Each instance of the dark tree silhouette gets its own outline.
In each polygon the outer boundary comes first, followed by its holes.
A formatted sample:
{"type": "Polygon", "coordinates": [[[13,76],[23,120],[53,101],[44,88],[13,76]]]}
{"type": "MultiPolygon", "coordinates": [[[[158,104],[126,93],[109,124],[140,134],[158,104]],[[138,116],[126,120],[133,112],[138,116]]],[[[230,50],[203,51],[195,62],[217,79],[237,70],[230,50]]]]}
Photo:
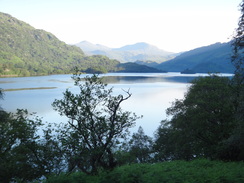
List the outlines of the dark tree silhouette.
{"type": "Polygon", "coordinates": [[[138,117],[130,112],[126,111],[124,112],[121,108],[121,104],[132,96],[129,91],[124,91],[126,96],[121,95],[115,96],[113,94],[112,88],[107,89],[107,85],[102,82],[100,78],[96,75],[89,77],[88,75],[85,79],[81,78],[79,74],[75,74],[73,78],[75,81],[75,85],[79,87],[80,91],[78,94],[74,94],[70,91],[67,90],[64,94],[64,98],[60,100],[55,100],[53,104],[54,109],[58,111],[62,115],[66,115],[69,119],[68,123],[61,134],[62,143],[66,148],[66,152],[69,164],[69,171],[72,171],[75,167],[86,173],[91,173],[96,174],[99,168],[109,169],[114,167],[116,163],[114,156],[114,150],[119,141],[126,136],[129,128],[133,126],[135,121],[138,117]]]}

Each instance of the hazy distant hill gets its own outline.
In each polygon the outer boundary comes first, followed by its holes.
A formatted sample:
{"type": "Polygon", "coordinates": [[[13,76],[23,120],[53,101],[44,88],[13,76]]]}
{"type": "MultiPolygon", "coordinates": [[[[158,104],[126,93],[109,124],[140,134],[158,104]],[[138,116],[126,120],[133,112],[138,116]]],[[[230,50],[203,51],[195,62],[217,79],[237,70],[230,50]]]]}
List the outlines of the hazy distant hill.
{"type": "Polygon", "coordinates": [[[91,52],[95,50],[106,51],[111,50],[111,48],[98,44],[93,44],[87,41],[82,41],[84,42],[81,42],[75,45],[81,48],[84,52],[91,52]]]}
{"type": "Polygon", "coordinates": [[[132,62],[128,62],[126,63],[122,63],[118,65],[119,70],[116,72],[129,73],[127,72],[134,73],[159,73],[166,72],[161,70],[160,70],[156,68],[154,68],[144,65],[137,64],[132,62]]]}
{"type": "Polygon", "coordinates": [[[232,51],[231,44],[229,43],[216,43],[211,45],[198,48],[192,50],[187,52],[185,52],[171,60],[167,61],[156,66],[156,68],[167,71],[172,72],[180,72],[189,69],[196,72],[200,73],[217,72],[232,73],[234,69],[233,65],[231,63],[231,57],[232,51]]]}
{"type": "Polygon", "coordinates": [[[134,63],[147,66],[149,67],[158,68],[156,67],[160,64],[159,63],[151,61],[139,61],[139,60],[135,62],[134,63]]]}
{"type": "Polygon", "coordinates": [[[100,69],[104,71],[114,71],[119,62],[108,58],[104,56],[85,56],[82,50],[75,46],[68,45],[58,39],[52,34],[43,30],[39,30],[34,28],[28,24],[4,13],[0,13],[0,75],[15,75],[19,76],[38,75],[48,74],[67,73],[73,72],[73,68],[76,66],[85,70],[89,68],[93,68],[100,69]]]}
{"type": "Polygon", "coordinates": [[[103,55],[107,56],[112,59],[116,59],[123,62],[134,62],[138,60],[145,61],[153,61],[158,62],[160,63],[173,58],[175,57],[175,53],[165,51],[160,49],[155,46],[142,42],[131,45],[127,45],[120,48],[111,48],[101,45],[97,44],[93,44],[89,42],[85,41],[80,42],[75,45],[79,47],[88,55],[97,55],[95,54],[103,55]]]}

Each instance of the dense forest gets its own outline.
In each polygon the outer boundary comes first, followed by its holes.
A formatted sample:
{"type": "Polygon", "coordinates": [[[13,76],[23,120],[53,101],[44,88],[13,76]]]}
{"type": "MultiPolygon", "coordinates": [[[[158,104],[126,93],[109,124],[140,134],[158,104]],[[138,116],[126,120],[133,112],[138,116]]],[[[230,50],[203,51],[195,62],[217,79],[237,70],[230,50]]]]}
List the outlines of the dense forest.
{"type": "MultiPolygon", "coordinates": [[[[0,182],[6,183],[13,182],[73,183],[88,182],[100,183],[107,182],[129,183],[142,182],[148,183],[169,182],[229,182],[242,183],[244,179],[244,115],[244,52],[244,1],[240,4],[242,15],[239,21],[239,26],[233,39],[233,54],[231,60],[235,68],[233,79],[220,77],[213,74],[206,77],[201,77],[194,80],[182,100],[175,100],[167,110],[168,119],[162,119],[161,124],[155,132],[155,137],[148,137],[141,128],[129,137],[129,129],[135,125],[136,120],[142,117],[137,115],[130,111],[122,110],[122,104],[131,98],[130,90],[124,90],[124,94],[114,95],[113,88],[108,88],[103,79],[97,75],[87,76],[84,80],[81,76],[81,69],[77,69],[72,77],[74,81],[74,85],[79,88],[79,93],[72,93],[68,88],[63,94],[63,98],[55,100],[52,104],[54,110],[68,118],[68,122],[59,124],[45,123],[35,114],[30,114],[24,109],[18,109],[15,114],[0,109],[0,182]]],[[[0,97],[4,100],[4,93],[0,89],[0,97]]]]}

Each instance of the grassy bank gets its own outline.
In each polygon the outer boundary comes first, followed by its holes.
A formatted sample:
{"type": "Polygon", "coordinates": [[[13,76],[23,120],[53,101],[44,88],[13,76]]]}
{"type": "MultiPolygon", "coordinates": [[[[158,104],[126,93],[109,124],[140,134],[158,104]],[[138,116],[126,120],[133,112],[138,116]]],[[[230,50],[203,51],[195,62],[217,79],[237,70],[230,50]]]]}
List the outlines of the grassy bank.
{"type": "Polygon", "coordinates": [[[43,183],[244,183],[244,162],[227,162],[213,161],[202,159],[204,160],[184,161],[177,161],[167,162],[152,164],[139,164],[125,165],[117,168],[109,172],[105,172],[101,171],[99,175],[93,176],[89,176],[79,172],[74,173],[70,174],[64,174],[57,176],[53,176],[43,183]]]}

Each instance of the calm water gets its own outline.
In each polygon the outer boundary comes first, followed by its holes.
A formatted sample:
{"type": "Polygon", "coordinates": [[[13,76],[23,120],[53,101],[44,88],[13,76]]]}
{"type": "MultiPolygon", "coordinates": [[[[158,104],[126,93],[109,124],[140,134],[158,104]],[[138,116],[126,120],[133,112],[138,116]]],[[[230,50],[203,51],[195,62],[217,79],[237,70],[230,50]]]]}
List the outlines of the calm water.
{"type": "MultiPolygon", "coordinates": [[[[132,132],[136,132],[139,126],[142,126],[146,134],[152,136],[162,120],[166,118],[165,110],[170,107],[172,102],[176,99],[182,99],[186,91],[190,81],[200,75],[198,74],[187,75],[176,73],[143,74],[123,73],[111,73],[100,76],[106,76],[106,81],[109,87],[114,87],[114,94],[123,94],[123,90],[128,90],[129,88],[132,94],[131,98],[122,104],[122,109],[134,112],[138,115],[143,115],[142,119],[137,120],[136,125],[132,130],[132,132]]],[[[30,112],[36,112],[38,116],[43,118],[43,121],[54,122],[58,123],[67,121],[66,117],[61,117],[58,113],[54,111],[51,105],[54,99],[62,99],[64,90],[69,89],[74,92],[78,91],[73,82],[70,75],[52,75],[50,76],[27,77],[11,78],[0,78],[0,88],[7,90],[8,89],[22,89],[15,91],[5,91],[4,100],[1,101],[1,105],[6,111],[13,112],[18,108],[21,109],[26,109],[30,112]]],[[[201,74],[201,76],[205,76],[208,74],[201,74]]]]}

